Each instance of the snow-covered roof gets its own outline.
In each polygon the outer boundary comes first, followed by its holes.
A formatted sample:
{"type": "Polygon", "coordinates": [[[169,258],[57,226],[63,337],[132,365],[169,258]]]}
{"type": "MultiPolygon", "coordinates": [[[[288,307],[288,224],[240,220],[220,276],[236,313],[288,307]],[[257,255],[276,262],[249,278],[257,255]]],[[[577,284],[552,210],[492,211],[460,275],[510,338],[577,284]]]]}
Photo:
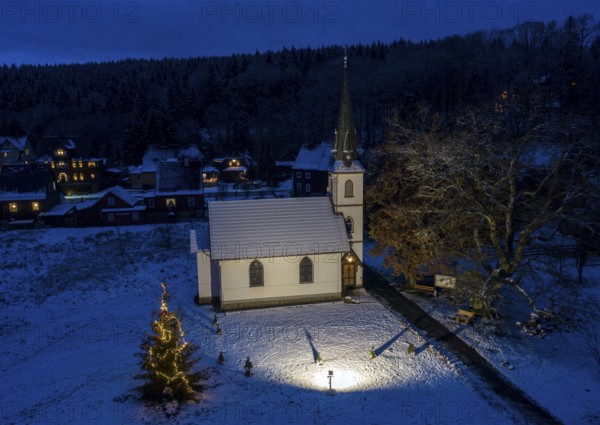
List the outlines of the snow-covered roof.
{"type": "Polygon", "coordinates": [[[219,172],[219,171],[216,167],[208,165],[203,167],[202,171],[207,173],[210,172],[219,172]]]}
{"type": "Polygon", "coordinates": [[[131,195],[128,191],[123,188],[119,186],[115,186],[107,190],[107,193],[111,193],[130,205],[133,206],[137,203],[137,199],[131,195]]]}
{"type": "Polygon", "coordinates": [[[184,147],[170,147],[151,145],[147,150],[143,157],[142,172],[157,172],[157,163],[166,161],[173,158],[181,160],[185,159],[192,160],[202,160],[203,156],[198,146],[196,145],[191,145],[184,147]]]}
{"type": "Polygon", "coordinates": [[[327,171],[332,157],[331,144],[323,141],[320,145],[303,145],[292,167],[295,170],[302,170],[327,171]]]}
{"type": "Polygon", "coordinates": [[[350,248],[343,216],[334,212],[331,200],[327,197],[309,198],[261,199],[257,200],[219,201],[209,203],[209,217],[211,252],[211,259],[221,260],[292,256],[341,252],[348,252],[350,248]]]}
{"type": "MultiPolygon", "coordinates": [[[[110,193],[119,198],[128,204],[132,207],[135,206],[138,201],[135,197],[131,195],[128,191],[123,188],[119,186],[115,186],[108,189],[98,198],[82,202],[76,204],[78,210],[82,210],[90,208],[97,204],[100,200],[110,193]]],[[[117,210],[126,210],[125,208],[117,210]]]]}
{"type": "Polygon", "coordinates": [[[190,231],[190,244],[191,252],[195,253],[201,251],[210,250],[210,234],[208,226],[204,225],[199,225],[190,231]]]}
{"type": "Polygon", "coordinates": [[[54,206],[50,211],[44,212],[40,214],[44,217],[53,216],[63,216],[67,214],[75,208],[77,206],[74,204],[59,204],[54,206]]]}
{"type": "Polygon", "coordinates": [[[2,192],[0,195],[0,201],[30,201],[42,200],[46,199],[46,194],[43,192],[31,192],[27,193],[7,192],[2,192]]]}
{"type": "Polygon", "coordinates": [[[247,168],[242,166],[236,166],[238,167],[231,166],[233,167],[228,167],[223,170],[225,172],[246,172],[247,170],[247,168]]]}
{"type": "Polygon", "coordinates": [[[12,146],[20,151],[22,151],[25,147],[27,140],[27,136],[19,137],[4,136],[0,136],[0,145],[1,145],[7,142],[11,144],[12,146]]]}

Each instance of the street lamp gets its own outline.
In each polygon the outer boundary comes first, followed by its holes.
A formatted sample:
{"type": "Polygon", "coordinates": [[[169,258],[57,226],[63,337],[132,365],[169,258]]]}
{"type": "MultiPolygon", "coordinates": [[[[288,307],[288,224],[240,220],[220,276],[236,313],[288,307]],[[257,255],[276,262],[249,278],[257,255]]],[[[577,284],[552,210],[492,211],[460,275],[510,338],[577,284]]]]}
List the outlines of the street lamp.
{"type": "Polygon", "coordinates": [[[328,373],[329,386],[329,390],[332,391],[332,385],[333,371],[331,370],[329,370],[328,373]]]}

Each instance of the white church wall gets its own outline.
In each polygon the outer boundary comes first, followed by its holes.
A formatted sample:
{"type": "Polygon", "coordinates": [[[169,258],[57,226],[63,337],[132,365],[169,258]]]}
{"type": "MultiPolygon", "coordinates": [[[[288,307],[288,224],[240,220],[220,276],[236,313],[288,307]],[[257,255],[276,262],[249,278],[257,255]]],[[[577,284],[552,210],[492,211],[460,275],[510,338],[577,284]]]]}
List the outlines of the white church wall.
{"type": "Polygon", "coordinates": [[[321,301],[328,299],[335,299],[341,296],[341,253],[307,256],[313,261],[313,283],[300,283],[299,263],[303,257],[288,257],[266,258],[260,259],[264,269],[264,287],[249,287],[249,267],[252,260],[226,261],[221,261],[221,301],[223,308],[230,306],[234,308],[246,308],[255,306],[292,303],[292,301],[299,302],[321,301]]]}

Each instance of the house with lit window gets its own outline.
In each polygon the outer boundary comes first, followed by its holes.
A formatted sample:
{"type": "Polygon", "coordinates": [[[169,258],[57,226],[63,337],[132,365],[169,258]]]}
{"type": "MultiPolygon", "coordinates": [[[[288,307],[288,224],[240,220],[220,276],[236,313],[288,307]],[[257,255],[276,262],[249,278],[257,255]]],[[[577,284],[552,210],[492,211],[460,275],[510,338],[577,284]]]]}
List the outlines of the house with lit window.
{"type": "Polygon", "coordinates": [[[35,154],[27,136],[20,137],[0,136],[0,167],[4,164],[27,164],[35,161],[35,154]]]}
{"type": "Polygon", "coordinates": [[[56,136],[44,136],[39,144],[39,150],[42,154],[37,157],[37,162],[47,163],[51,166],[55,179],[63,193],[69,195],[77,195],[95,193],[99,191],[106,186],[106,178],[105,174],[107,160],[103,158],[88,157],[77,151],[76,137],[56,136]]]}
{"type": "Polygon", "coordinates": [[[230,310],[339,300],[347,289],[362,287],[363,281],[362,265],[363,251],[363,183],[364,169],[358,158],[358,146],[350,99],[348,70],[345,62],[339,119],[334,141],[330,149],[328,168],[327,196],[225,201],[216,201],[208,203],[208,225],[200,224],[190,231],[191,252],[196,255],[198,286],[198,299],[200,303],[216,303],[224,310],[230,310]]]}
{"type": "Polygon", "coordinates": [[[60,202],[60,193],[49,167],[38,164],[24,164],[22,165],[4,165],[0,171],[0,220],[37,220],[39,214],[51,209],[60,202]]]}
{"type": "Polygon", "coordinates": [[[148,220],[157,222],[189,217],[204,217],[203,169],[201,160],[181,159],[171,158],[156,164],[156,189],[145,191],[144,202],[147,207],[148,220]]]}
{"type": "Polygon", "coordinates": [[[123,188],[118,185],[108,189],[97,199],[82,202],[75,205],[78,226],[95,226],[100,225],[111,226],[145,224],[146,220],[146,207],[142,201],[135,198],[123,188]]]}

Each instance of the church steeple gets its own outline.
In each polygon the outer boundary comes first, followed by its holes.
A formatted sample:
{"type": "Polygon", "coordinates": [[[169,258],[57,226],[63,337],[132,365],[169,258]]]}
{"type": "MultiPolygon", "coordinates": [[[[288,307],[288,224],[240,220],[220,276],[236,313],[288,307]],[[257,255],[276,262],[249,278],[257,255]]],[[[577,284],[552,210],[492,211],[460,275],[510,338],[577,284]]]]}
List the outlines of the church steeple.
{"type": "Polygon", "coordinates": [[[342,161],[347,165],[351,164],[354,160],[358,159],[358,149],[357,134],[354,123],[349,84],[349,76],[347,60],[347,56],[345,53],[344,60],[344,71],[338,123],[335,133],[334,142],[332,150],[334,156],[334,160],[338,161],[342,161]]]}

